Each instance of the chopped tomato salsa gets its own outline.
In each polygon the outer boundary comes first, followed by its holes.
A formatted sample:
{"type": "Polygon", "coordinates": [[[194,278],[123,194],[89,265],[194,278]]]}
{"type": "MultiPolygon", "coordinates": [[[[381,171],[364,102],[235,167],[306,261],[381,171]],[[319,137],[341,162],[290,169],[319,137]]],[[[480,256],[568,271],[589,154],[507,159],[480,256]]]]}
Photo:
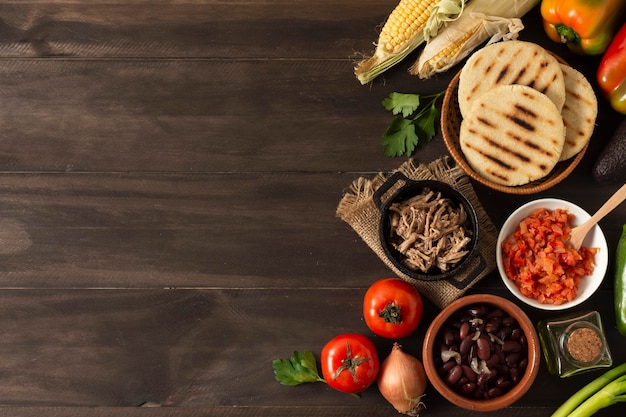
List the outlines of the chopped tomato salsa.
{"type": "Polygon", "coordinates": [[[559,305],[572,300],[576,297],[578,286],[582,278],[592,274],[594,267],[594,257],[599,249],[582,247],[577,251],[569,244],[571,225],[574,216],[564,209],[536,209],[532,214],[520,222],[519,228],[503,241],[501,246],[504,269],[507,277],[514,282],[523,294],[544,304],[559,305]]]}

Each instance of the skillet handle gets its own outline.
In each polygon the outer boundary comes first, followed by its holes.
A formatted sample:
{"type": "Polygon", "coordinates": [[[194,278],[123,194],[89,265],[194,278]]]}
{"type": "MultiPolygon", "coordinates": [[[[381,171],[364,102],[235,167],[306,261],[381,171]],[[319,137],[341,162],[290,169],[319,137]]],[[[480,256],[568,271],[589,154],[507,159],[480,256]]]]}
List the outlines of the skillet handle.
{"type": "Polygon", "coordinates": [[[476,277],[484,270],[487,265],[486,261],[482,254],[477,250],[478,253],[476,257],[477,261],[473,262],[479,262],[475,265],[472,265],[472,262],[466,267],[467,275],[464,279],[460,280],[455,279],[455,277],[451,277],[446,279],[452,285],[459,289],[463,289],[473,282],[476,277]]]}
{"type": "Polygon", "coordinates": [[[386,180],[374,193],[372,198],[378,209],[382,213],[386,201],[382,201],[383,196],[394,186],[400,181],[404,181],[404,187],[412,182],[407,176],[397,170],[396,172],[386,179],[386,180]]]}

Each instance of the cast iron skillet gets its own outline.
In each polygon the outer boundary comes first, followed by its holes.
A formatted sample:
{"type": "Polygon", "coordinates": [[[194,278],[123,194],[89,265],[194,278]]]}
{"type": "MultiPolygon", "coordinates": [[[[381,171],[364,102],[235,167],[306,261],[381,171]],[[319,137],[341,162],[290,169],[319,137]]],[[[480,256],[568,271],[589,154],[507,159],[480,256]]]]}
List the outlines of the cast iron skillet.
{"type": "MultiPolygon", "coordinates": [[[[451,278],[465,270],[477,253],[479,233],[479,226],[475,209],[466,197],[445,182],[433,180],[425,180],[415,181],[408,178],[400,172],[395,172],[374,192],[373,199],[381,215],[380,219],[379,234],[380,243],[386,255],[396,268],[406,275],[417,280],[430,281],[449,279],[455,286],[459,286],[457,280],[451,278]],[[473,233],[467,248],[469,252],[458,264],[445,272],[436,267],[431,268],[427,273],[413,270],[402,264],[401,260],[403,256],[388,243],[388,238],[390,234],[389,207],[394,203],[403,201],[421,193],[425,187],[435,191],[439,191],[454,202],[463,206],[467,215],[467,228],[473,233]],[[392,187],[401,182],[405,182],[389,198],[384,201],[385,196],[392,187]]],[[[465,283],[470,283],[479,271],[476,271],[462,281],[465,283]]]]}

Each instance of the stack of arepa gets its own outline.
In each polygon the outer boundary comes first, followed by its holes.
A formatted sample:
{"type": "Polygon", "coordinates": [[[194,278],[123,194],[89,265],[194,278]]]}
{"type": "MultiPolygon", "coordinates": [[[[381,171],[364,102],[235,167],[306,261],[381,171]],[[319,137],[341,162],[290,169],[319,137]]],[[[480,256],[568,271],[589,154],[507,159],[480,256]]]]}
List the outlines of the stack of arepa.
{"type": "Polygon", "coordinates": [[[462,119],[459,136],[460,147],[468,163],[478,174],[495,183],[507,186],[520,186],[542,178],[549,174],[558,162],[571,158],[585,147],[593,132],[597,114],[597,100],[591,84],[581,73],[567,65],[560,63],[554,56],[537,44],[524,41],[512,40],[491,44],[474,53],[461,70],[458,87],[458,98],[462,119]]]}

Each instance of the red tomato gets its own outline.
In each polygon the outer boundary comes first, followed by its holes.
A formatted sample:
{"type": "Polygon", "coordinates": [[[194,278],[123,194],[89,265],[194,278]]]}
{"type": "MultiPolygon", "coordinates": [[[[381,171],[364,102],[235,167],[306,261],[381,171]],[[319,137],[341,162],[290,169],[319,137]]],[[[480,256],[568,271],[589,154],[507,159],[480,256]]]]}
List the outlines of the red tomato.
{"type": "Polygon", "coordinates": [[[372,342],[365,336],[358,334],[341,334],[330,340],[324,347],[321,353],[321,365],[323,377],[332,388],[350,394],[355,394],[364,391],[376,380],[380,365],[376,350],[372,342]]]}
{"type": "Polygon", "coordinates": [[[366,324],[377,335],[388,338],[401,338],[410,335],[417,327],[421,320],[423,308],[423,304],[420,294],[414,286],[400,278],[386,278],[377,281],[370,286],[365,295],[363,306],[363,313],[366,324]]]}

